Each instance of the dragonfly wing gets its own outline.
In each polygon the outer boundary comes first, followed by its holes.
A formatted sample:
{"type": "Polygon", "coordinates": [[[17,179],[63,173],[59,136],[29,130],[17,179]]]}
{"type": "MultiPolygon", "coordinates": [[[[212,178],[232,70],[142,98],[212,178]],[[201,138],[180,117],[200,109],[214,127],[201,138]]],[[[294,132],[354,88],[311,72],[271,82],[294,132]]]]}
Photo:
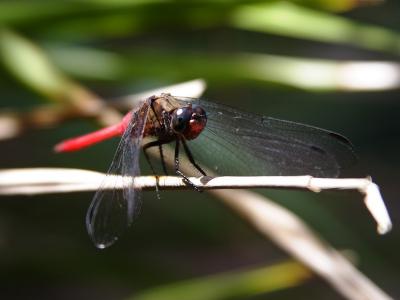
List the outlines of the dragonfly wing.
{"type": "Polygon", "coordinates": [[[113,244],[131,224],[140,211],[141,204],[139,191],[135,189],[133,183],[135,177],[140,175],[139,161],[140,149],[149,109],[148,103],[144,102],[140,107],[132,112],[132,118],[122,137],[117,149],[111,165],[103,182],[98,190],[95,194],[87,212],[86,219],[86,224],[89,235],[97,248],[105,248],[113,244]]]}
{"type": "Polygon", "coordinates": [[[207,123],[206,127],[199,137],[190,142],[191,149],[195,157],[208,162],[216,173],[223,175],[310,175],[320,177],[337,177],[341,169],[354,163],[355,157],[351,143],[344,137],[336,133],[308,125],[266,117],[240,111],[228,106],[202,100],[193,102],[203,107],[207,114],[207,123]]]}

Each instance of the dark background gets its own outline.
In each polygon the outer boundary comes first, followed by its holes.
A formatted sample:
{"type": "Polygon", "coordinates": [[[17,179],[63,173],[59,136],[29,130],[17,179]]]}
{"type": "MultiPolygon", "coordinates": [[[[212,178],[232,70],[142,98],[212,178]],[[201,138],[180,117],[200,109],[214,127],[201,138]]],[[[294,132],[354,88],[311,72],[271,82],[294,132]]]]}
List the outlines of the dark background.
{"type": "MultiPolygon", "coordinates": [[[[373,60],[398,62],[400,51],[400,5],[394,1],[368,6],[352,6],[345,1],[295,1],[290,8],[311,24],[295,24],[296,20],[282,18],[275,9],[277,27],[267,26],[261,30],[241,28],[231,22],[233,14],[246,6],[240,1],[188,2],[128,1],[59,1],[55,2],[37,1],[1,1],[0,6],[1,42],[0,104],[3,111],[28,112],[44,103],[61,104],[61,97],[25,79],[9,64],[18,59],[18,45],[13,45],[4,33],[4,28],[25,39],[32,49],[38,49],[61,73],[105,98],[112,98],[196,78],[204,78],[208,85],[204,98],[266,115],[310,124],[343,133],[353,142],[360,163],[343,175],[364,177],[370,175],[380,187],[395,228],[386,236],[379,236],[359,194],[355,192],[327,192],[316,194],[305,192],[257,190],[291,210],[306,221],[315,231],[337,249],[352,249],[356,255],[358,268],[394,298],[399,297],[399,235],[398,172],[400,165],[399,82],[396,89],[379,91],[347,91],[336,85],[323,89],[301,88],[284,79],[256,79],[251,73],[251,67],[237,57],[244,54],[270,54],[299,59],[326,59],[333,63],[344,61],[373,60]],[[326,27],[313,24],[308,12],[317,13],[324,24],[337,16],[348,25],[335,41],[333,37],[336,22],[326,27]],[[371,26],[382,28],[368,44],[363,42],[362,35],[371,26]],[[322,38],[313,36],[316,32],[326,30],[322,38]],[[285,27],[300,29],[291,34],[285,27]]],[[[264,239],[238,217],[209,195],[188,191],[162,192],[162,200],[157,200],[153,192],[143,192],[143,212],[133,228],[114,247],[101,251],[95,249],[88,238],[84,224],[84,217],[93,193],[60,194],[30,197],[2,197],[0,203],[0,292],[3,299],[123,299],[164,284],[173,284],[189,278],[205,278],[212,274],[277,264],[291,258],[269,241],[264,239]]],[[[49,128],[29,130],[14,138],[0,141],[0,168],[41,167],[67,167],[106,171],[118,140],[109,141],[78,153],[57,155],[52,152],[53,145],[65,138],[93,130],[98,124],[80,117],[49,128]]],[[[262,294],[248,293],[252,299],[340,299],[339,295],[321,279],[316,278],[296,287],[262,294]]],[[[17,68],[23,73],[31,72],[38,81],[47,81],[33,58],[17,68]]],[[[279,61],[265,65],[269,78],[275,78],[273,72],[280,69],[279,61]]],[[[262,3],[255,7],[261,11],[274,1],[250,1],[262,3]]],[[[186,299],[194,297],[189,289],[186,299]]],[[[233,293],[230,298],[244,298],[233,293]]],[[[149,173],[143,163],[143,174],[149,173]]]]}

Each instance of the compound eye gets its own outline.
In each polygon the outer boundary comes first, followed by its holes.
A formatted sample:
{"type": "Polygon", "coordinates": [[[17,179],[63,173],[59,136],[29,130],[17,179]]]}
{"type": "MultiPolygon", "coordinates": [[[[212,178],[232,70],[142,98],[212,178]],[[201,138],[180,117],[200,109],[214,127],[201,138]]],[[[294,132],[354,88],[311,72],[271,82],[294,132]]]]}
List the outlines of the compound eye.
{"type": "Polygon", "coordinates": [[[177,109],[176,109],[173,113],[171,121],[172,125],[172,129],[176,132],[181,133],[183,133],[187,127],[191,119],[192,114],[192,110],[191,107],[185,107],[177,109]]]}
{"type": "Polygon", "coordinates": [[[193,106],[193,110],[192,119],[196,120],[197,121],[203,121],[207,119],[206,114],[206,113],[202,107],[198,106],[193,106]]]}

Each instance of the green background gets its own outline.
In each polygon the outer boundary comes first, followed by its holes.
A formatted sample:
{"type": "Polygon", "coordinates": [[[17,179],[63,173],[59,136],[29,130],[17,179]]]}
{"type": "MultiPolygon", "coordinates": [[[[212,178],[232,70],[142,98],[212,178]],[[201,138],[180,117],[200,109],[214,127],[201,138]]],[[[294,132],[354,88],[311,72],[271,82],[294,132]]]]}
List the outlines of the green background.
{"type": "MultiPolygon", "coordinates": [[[[64,101],[72,79],[104,98],[112,98],[197,78],[204,78],[208,85],[204,98],[265,115],[306,123],[343,133],[354,143],[360,163],[343,175],[363,177],[370,175],[380,187],[394,224],[392,232],[384,236],[377,235],[374,223],[356,192],[327,192],[316,194],[305,192],[259,190],[304,219],[315,231],[337,249],[352,249],[356,255],[358,268],[395,299],[400,296],[399,279],[398,180],[400,161],[399,89],[368,91],[348,91],[334,83],[325,87],[305,86],[294,85],[289,76],[298,63],[322,62],[335,65],[343,61],[379,61],[398,62],[400,53],[400,5],[394,1],[358,8],[353,1],[316,0],[283,2],[273,1],[100,1],[37,1],[0,1],[0,79],[1,105],[2,111],[29,112],[43,104],[59,104],[64,101]],[[54,71],[41,68],[41,57],[50,63],[54,71]],[[266,73],[260,77],[257,68],[266,73]]],[[[272,269],[292,258],[256,233],[237,216],[209,195],[192,191],[167,191],[159,201],[153,192],[143,192],[143,212],[133,228],[114,246],[103,251],[95,250],[87,235],[83,220],[93,194],[81,193],[27,197],[1,197],[0,205],[0,294],[7,299],[234,299],[342,299],[329,285],[317,277],[304,283],[284,277],[295,269],[272,269]],[[248,274],[250,269],[266,268],[266,273],[248,274]],[[266,278],[264,286],[254,288],[254,281],[266,278]],[[273,280],[281,276],[283,280],[275,284],[273,280]],[[163,291],[156,288],[167,284],[163,291]]],[[[111,161],[118,140],[109,141],[77,153],[57,155],[52,152],[53,145],[63,139],[93,130],[99,126],[90,119],[76,118],[48,128],[27,130],[17,137],[0,141],[0,168],[35,167],[68,167],[105,171],[111,161]]],[[[143,174],[150,172],[143,163],[143,174]]]]}

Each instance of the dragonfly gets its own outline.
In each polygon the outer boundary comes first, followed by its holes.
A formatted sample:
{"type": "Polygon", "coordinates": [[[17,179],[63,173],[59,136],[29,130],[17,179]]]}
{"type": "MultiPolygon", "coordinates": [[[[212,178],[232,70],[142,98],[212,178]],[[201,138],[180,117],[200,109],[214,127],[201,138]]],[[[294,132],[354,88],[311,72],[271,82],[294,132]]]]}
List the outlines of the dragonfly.
{"type": "Polygon", "coordinates": [[[198,175],[207,175],[201,165],[210,165],[212,171],[221,175],[309,175],[317,177],[337,177],[342,169],[353,164],[356,158],[351,142],[340,134],[313,126],[249,113],[221,104],[205,100],[173,96],[168,93],[147,98],[125,116],[120,123],[82,136],[66,140],[55,146],[56,152],[76,151],[116,136],[122,136],[105,179],[95,194],[86,214],[86,225],[89,235],[95,246],[102,249],[114,244],[123,234],[139,214],[141,206],[140,194],[133,184],[125,185],[122,189],[110,187],[108,178],[134,178],[140,176],[139,157],[142,150],[154,174],[155,170],[149,156],[148,150],[157,146],[164,174],[168,174],[163,147],[164,145],[174,143],[173,167],[175,174],[181,177],[185,183],[197,191],[201,191],[180,168],[180,158],[182,150],[198,175]]]}

